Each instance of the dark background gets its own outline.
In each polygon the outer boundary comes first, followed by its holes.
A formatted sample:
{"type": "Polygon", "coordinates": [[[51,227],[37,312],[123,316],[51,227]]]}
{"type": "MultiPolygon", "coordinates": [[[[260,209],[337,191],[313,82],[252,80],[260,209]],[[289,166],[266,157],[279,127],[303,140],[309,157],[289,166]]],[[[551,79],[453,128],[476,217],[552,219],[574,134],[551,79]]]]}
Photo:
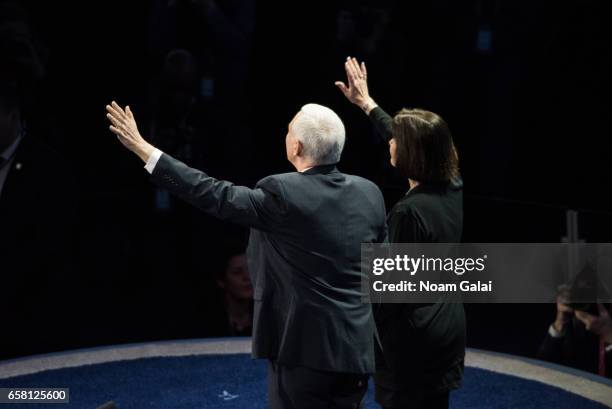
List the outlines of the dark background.
{"type": "MultiPolygon", "coordinates": [[[[304,103],[315,102],[331,107],[343,118],[347,131],[347,142],[340,169],[378,182],[390,207],[408,188],[387,164],[386,146],[376,138],[365,115],[345,100],[333,82],[344,79],[343,62],[348,54],[367,61],[371,96],[391,114],[403,107],[421,107],[438,113],[448,121],[459,151],[466,192],[464,235],[465,242],[559,242],[566,234],[566,210],[578,210],[580,226],[579,237],[589,242],[609,242],[612,214],[610,187],[610,63],[612,30],[606,1],[323,1],[293,2],[215,1],[227,20],[198,20],[194,13],[185,12],[178,20],[158,9],[167,2],[109,0],[104,2],[23,2],[33,37],[43,57],[47,74],[38,84],[27,111],[28,131],[54,149],[72,179],[54,179],[41,169],[39,183],[51,186],[69,184],[70,195],[52,195],[44,199],[53,202],[69,200],[74,209],[65,223],[70,243],[65,249],[71,268],[56,281],[53,270],[29,278],[30,294],[45,293],[45,297],[32,297],[32,314],[2,310],[4,324],[21,319],[16,331],[7,326],[0,358],[96,345],[214,335],[209,323],[219,301],[214,276],[222,268],[228,249],[243,245],[246,233],[228,224],[222,224],[174,200],[162,210],[140,160],[125,150],[108,130],[103,107],[113,99],[132,108],[146,138],[146,118],[152,117],[151,96],[168,50],[184,47],[196,55],[199,76],[214,80],[215,89],[202,108],[207,121],[196,134],[205,158],[191,162],[214,175],[251,186],[264,175],[292,170],[283,153],[287,123],[304,103]],[[179,21],[173,36],[166,37],[163,21],[179,21]],[[232,33],[237,20],[245,23],[232,33]]],[[[552,305],[467,305],[469,346],[533,356],[556,312],[552,305]]],[[[14,266],[1,263],[2,276],[13,274],[14,266]]],[[[187,9],[195,2],[176,0],[187,9]]]]}

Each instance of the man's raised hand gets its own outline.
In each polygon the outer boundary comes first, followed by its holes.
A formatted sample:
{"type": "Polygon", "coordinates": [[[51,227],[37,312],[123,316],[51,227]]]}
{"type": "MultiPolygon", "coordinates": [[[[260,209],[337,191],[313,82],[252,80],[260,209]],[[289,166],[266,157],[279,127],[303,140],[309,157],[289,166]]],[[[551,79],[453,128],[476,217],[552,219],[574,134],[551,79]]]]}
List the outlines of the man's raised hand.
{"type": "Polygon", "coordinates": [[[348,87],[345,83],[338,81],[335,84],[350,102],[358,106],[368,114],[377,105],[370,96],[367,83],[367,71],[364,61],[360,65],[355,58],[347,57],[345,64],[345,69],[347,76],[348,87]]]}
{"type": "Polygon", "coordinates": [[[128,105],[125,110],[120,107],[114,100],[111,104],[106,106],[107,118],[111,122],[110,129],[117,137],[122,144],[127,148],[138,155],[145,163],[156,148],[146,142],[139,132],[137,126],[135,119],[128,105]]]}

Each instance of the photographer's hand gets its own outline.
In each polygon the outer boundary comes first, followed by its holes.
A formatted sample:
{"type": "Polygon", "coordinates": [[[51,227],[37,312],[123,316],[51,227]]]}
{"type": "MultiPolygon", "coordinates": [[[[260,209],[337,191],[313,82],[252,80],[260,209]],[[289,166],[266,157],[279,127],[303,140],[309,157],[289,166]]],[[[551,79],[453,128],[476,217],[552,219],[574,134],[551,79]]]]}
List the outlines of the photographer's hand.
{"type": "Polygon", "coordinates": [[[554,329],[559,333],[563,333],[565,329],[565,326],[569,320],[569,318],[574,311],[567,303],[567,298],[569,294],[569,290],[563,288],[557,296],[557,313],[556,318],[553,324],[554,329]]]}
{"type": "Polygon", "coordinates": [[[575,311],[575,316],[585,324],[586,329],[594,333],[603,337],[606,342],[612,343],[612,319],[607,309],[602,305],[598,303],[599,315],[596,316],[582,311],[575,311]]]}

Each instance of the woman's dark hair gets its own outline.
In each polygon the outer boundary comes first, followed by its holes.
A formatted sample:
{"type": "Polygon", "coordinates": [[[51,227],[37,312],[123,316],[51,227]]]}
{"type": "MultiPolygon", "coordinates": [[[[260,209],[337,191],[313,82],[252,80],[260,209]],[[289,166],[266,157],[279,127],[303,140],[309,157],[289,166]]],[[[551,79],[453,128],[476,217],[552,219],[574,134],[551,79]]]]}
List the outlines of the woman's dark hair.
{"type": "Polygon", "coordinates": [[[454,178],[459,176],[458,156],[448,125],[439,115],[429,111],[418,109],[403,109],[393,118],[392,129],[392,134],[396,144],[396,167],[404,178],[410,179],[424,183],[436,183],[447,182],[454,178]]]}

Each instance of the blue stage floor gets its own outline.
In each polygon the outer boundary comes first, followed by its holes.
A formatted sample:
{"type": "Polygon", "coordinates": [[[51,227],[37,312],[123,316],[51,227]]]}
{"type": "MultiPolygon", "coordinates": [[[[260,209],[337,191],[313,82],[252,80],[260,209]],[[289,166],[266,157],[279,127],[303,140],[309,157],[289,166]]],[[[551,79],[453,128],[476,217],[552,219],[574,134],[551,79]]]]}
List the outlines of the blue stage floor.
{"type": "MultiPolygon", "coordinates": [[[[61,405],[41,404],[2,404],[0,408],[73,408],[92,409],[109,400],[114,400],[120,409],[144,409],[265,408],[267,400],[265,362],[250,359],[248,354],[235,351],[244,349],[245,341],[233,346],[231,341],[223,341],[220,348],[206,348],[216,343],[194,341],[174,344],[169,348],[162,343],[106,348],[0,362],[0,387],[70,387],[70,403],[61,405]],[[168,353],[181,356],[151,356],[181,349],[184,344],[184,353],[168,353]],[[38,372],[8,377],[12,373],[23,372],[38,372]],[[138,358],[139,350],[144,357],[138,358]],[[108,362],[96,363],[103,359],[108,362]]],[[[601,379],[574,371],[558,371],[556,367],[540,366],[536,363],[497,354],[489,354],[479,351],[471,351],[468,356],[464,387],[451,395],[451,409],[509,408],[600,409],[612,406],[612,385],[601,379]],[[523,366],[531,379],[539,372],[553,376],[543,382],[503,373],[495,367],[500,364],[512,372],[523,366]],[[576,386],[551,385],[572,379],[587,386],[586,393],[577,392],[576,386]],[[492,362],[492,370],[481,367],[487,360],[492,362]],[[470,367],[471,360],[478,367],[470,367]]],[[[376,408],[371,386],[366,401],[366,408],[376,408]]]]}

